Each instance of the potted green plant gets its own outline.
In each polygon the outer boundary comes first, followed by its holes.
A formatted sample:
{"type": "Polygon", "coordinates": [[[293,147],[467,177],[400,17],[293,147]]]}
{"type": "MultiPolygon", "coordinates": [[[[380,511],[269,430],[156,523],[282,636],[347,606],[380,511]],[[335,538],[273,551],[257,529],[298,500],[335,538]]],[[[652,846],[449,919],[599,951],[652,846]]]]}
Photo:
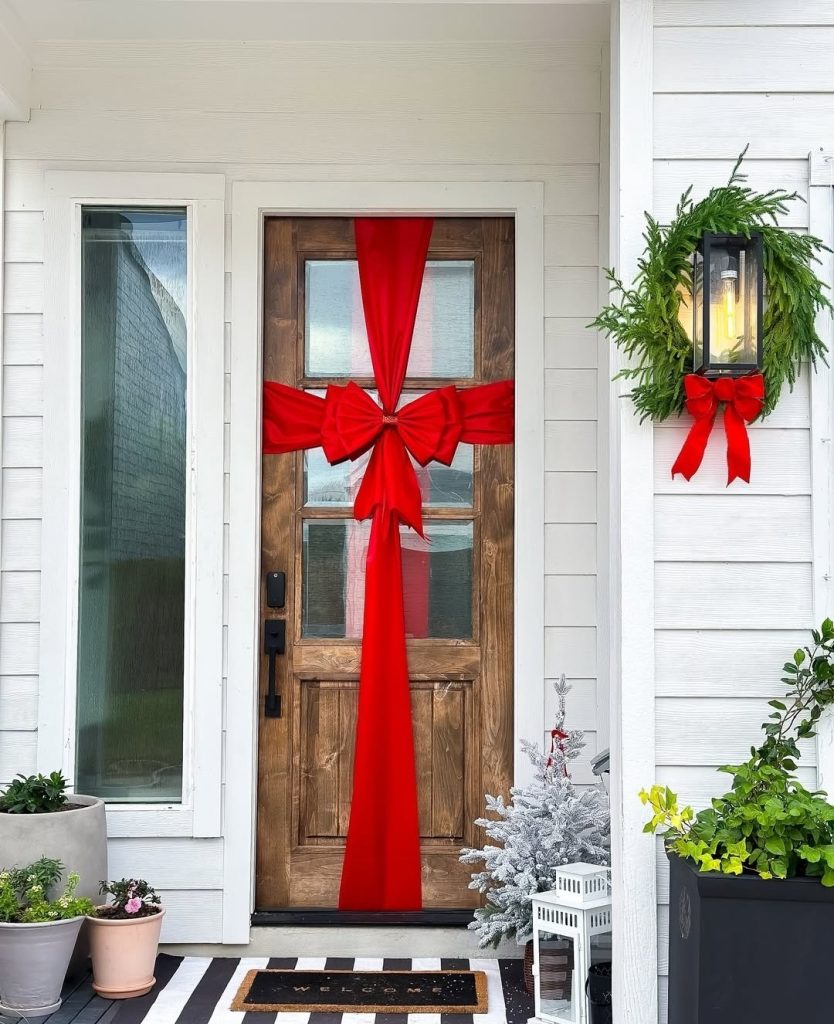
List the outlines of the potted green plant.
{"type": "Polygon", "coordinates": [[[66,793],[67,782],[59,771],[46,775],[17,776],[0,795],[0,864],[15,866],[31,863],[42,857],[61,859],[66,863],[78,866],[78,895],[94,898],[98,891],[98,880],[107,875],[106,823],[104,802],[100,798],[66,793]]]}
{"type": "Polygon", "coordinates": [[[112,897],[110,902],[91,909],[89,919],[89,934],[93,973],[93,987],[101,995],[110,999],[122,999],[145,995],[155,984],[154,970],[164,910],[159,897],[153,888],[143,879],[123,879],[118,881],[100,883],[100,894],[112,897]]]}
{"type": "Polygon", "coordinates": [[[834,809],[822,791],[808,791],[795,776],[800,752],[798,741],[812,738],[825,708],[834,702],[834,623],[828,618],[812,635],[814,644],[796,651],[784,668],[783,682],[790,688],[783,699],[770,700],[771,713],[763,725],[764,741],[744,763],[720,768],[732,777],[732,789],[696,814],[689,806],[680,807],[675,793],[660,785],[640,794],[653,813],[644,830],[662,835],[670,864],[669,975],[669,1024],[735,1024],[739,1021],[820,1021],[827,1018],[821,1007],[831,999],[828,985],[834,929],[834,809]],[[777,972],[778,984],[763,984],[765,971],[777,972]]]}
{"type": "Polygon", "coordinates": [[[32,864],[0,871],[0,1010],[16,1017],[41,1017],[54,1012],[61,1004],[60,994],[72,953],[85,916],[94,907],[90,900],[77,895],[78,873],[70,873],[63,891],[52,900],[48,894],[61,880],[63,865],[55,859],[43,857],[32,864]]]}

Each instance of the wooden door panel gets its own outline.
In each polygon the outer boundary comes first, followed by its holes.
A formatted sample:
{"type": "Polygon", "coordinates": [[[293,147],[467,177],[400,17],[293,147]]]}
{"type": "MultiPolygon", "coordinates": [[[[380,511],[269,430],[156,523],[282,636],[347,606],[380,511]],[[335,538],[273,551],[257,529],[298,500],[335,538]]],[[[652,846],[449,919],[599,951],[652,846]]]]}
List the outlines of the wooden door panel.
{"type": "MultiPolygon", "coordinates": [[[[483,793],[506,793],[512,780],[513,460],[512,447],[474,447],[471,462],[471,505],[454,489],[455,505],[424,505],[426,528],[440,531],[423,554],[410,538],[406,550],[406,613],[415,624],[408,651],[419,809],[424,907],[477,907],[480,896],[467,888],[471,872],[457,861],[460,847],[482,841],[473,821],[483,812],[483,793]],[[461,599],[471,604],[471,627],[460,611],[461,599]],[[442,524],[472,524],[465,531],[442,524]]],[[[347,609],[348,590],[356,601],[356,586],[342,588],[338,558],[347,558],[345,544],[335,543],[329,562],[327,539],[317,553],[320,578],[313,619],[303,604],[311,599],[304,576],[304,524],[351,520],[350,502],[339,504],[328,481],[325,502],[305,504],[303,453],[265,457],[263,464],[262,573],[287,572],[286,608],[268,610],[262,597],[263,616],[286,619],[287,652],[278,665],[278,684],[284,700],[283,718],[260,720],[256,907],[260,909],[336,906],[350,812],[361,645],[355,624],[361,621],[361,605],[347,609]]],[[[264,378],[317,390],[350,379],[372,388],[370,379],[305,377],[306,261],[355,259],[353,224],[349,218],[267,218],[264,234],[264,378]]],[[[405,380],[403,401],[419,392],[453,383],[463,387],[513,376],[514,357],[513,224],[508,219],[452,218],[435,220],[428,260],[465,262],[474,285],[472,376],[462,379],[411,376],[405,380]]],[[[361,573],[361,560],[354,549],[344,568],[361,573]]],[[[444,356],[420,366],[429,373],[443,363],[444,356]]],[[[266,693],[266,657],[262,657],[261,694],[266,693]]],[[[428,473],[417,473],[427,496],[428,473]]],[[[469,477],[457,475],[454,488],[469,477]]]]}

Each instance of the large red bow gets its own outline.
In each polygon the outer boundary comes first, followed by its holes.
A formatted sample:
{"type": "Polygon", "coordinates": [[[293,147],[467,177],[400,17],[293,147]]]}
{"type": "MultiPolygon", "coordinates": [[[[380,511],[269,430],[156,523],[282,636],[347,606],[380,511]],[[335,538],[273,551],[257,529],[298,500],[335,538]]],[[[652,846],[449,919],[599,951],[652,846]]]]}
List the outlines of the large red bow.
{"type": "Polygon", "coordinates": [[[672,476],[680,473],[689,481],[701,464],[720,404],[724,402],[724,424],[727,442],[728,486],[738,477],[749,483],[751,466],[750,445],[745,424],[756,418],[762,411],[764,399],[764,380],[761,374],[737,378],[722,377],[714,380],[695,374],[685,376],[686,408],[695,420],[672,468],[672,476]]]}

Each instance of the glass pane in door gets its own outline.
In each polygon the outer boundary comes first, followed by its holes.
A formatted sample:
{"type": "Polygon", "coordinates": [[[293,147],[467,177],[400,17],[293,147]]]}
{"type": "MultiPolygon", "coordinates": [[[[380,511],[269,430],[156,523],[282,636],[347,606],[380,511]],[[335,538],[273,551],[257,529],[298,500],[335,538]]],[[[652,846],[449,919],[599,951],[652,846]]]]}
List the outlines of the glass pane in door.
{"type": "MultiPolygon", "coordinates": [[[[357,262],[353,260],[307,260],[305,264],[305,377],[372,377],[373,373],[365,328],[357,262]]],[[[426,266],[407,373],[408,377],[465,379],[474,376],[474,336],[475,262],[470,260],[430,260],[426,266]]]]}
{"type": "MultiPolygon", "coordinates": [[[[427,540],[405,527],[401,528],[406,635],[415,638],[472,638],[473,522],[434,521],[425,523],[427,540]]],[[[365,561],[370,529],[369,523],[352,520],[321,519],[304,521],[302,543],[302,635],[306,638],[361,638],[364,613],[365,561]]]]}

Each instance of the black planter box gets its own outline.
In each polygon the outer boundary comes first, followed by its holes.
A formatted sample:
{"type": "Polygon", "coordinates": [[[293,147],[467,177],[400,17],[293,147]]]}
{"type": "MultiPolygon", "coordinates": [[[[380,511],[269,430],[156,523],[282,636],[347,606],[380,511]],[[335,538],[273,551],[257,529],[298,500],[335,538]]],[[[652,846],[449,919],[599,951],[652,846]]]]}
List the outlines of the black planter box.
{"type": "Polygon", "coordinates": [[[825,888],[815,879],[762,880],[755,876],[727,876],[715,873],[699,873],[695,865],[670,854],[669,973],[669,1024],[832,1024],[834,1020],[834,889],[825,888]]]}

